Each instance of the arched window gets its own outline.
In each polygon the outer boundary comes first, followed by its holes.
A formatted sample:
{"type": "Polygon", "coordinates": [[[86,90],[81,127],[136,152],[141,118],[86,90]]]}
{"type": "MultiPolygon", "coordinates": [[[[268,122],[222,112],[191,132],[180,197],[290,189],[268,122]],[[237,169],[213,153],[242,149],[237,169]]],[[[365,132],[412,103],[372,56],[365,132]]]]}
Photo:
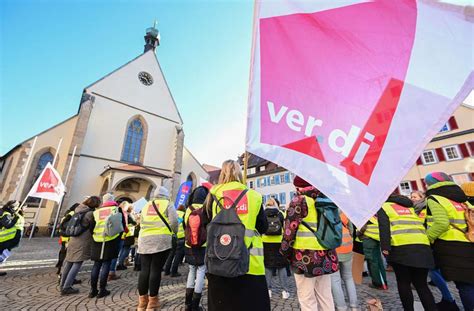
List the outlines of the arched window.
{"type": "Polygon", "coordinates": [[[144,146],[144,133],[145,131],[144,126],[140,118],[135,118],[129,123],[126,134],[125,141],[122,152],[121,161],[132,163],[140,163],[142,154],[141,153],[144,146]]]}

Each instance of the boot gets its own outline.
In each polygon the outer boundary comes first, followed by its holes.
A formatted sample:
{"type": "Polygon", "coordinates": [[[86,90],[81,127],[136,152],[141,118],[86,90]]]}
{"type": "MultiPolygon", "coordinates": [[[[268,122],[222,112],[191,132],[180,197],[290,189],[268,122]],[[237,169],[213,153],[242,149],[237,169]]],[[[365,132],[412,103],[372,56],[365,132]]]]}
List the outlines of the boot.
{"type": "Polygon", "coordinates": [[[137,307],[137,311],[145,311],[147,307],[148,303],[148,295],[140,295],[139,298],[139,302],[137,307]]]}
{"type": "Polygon", "coordinates": [[[185,311],[191,311],[192,307],[192,301],[194,290],[194,288],[186,288],[185,303],[185,311]]]}
{"type": "Polygon", "coordinates": [[[200,293],[194,293],[192,299],[192,311],[202,311],[202,308],[200,306],[200,302],[202,294],[200,293]]]}
{"type": "Polygon", "coordinates": [[[160,306],[158,296],[149,296],[149,298],[148,303],[146,307],[146,311],[153,311],[157,310],[160,306]]]}

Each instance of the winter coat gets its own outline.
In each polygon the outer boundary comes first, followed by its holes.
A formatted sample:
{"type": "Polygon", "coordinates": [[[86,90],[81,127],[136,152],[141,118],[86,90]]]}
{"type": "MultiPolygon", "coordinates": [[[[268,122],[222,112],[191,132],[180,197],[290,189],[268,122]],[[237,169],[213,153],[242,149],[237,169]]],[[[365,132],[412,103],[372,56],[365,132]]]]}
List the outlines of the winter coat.
{"type": "MultiPolygon", "coordinates": [[[[284,223],[284,232],[282,241],[280,251],[286,259],[290,261],[290,264],[295,274],[302,274],[306,277],[315,277],[333,273],[338,271],[338,257],[335,249],[327,250],[318,250],[296,249],[291,247],[295,241],[299,225],[308,214],[308,207],[304,196],[314,197],[317,205],[317,190],[313,189],[302,193],[292,199],[287,211],[287,217],[284,223]]],[[[324,194],[318,194],[323,198],[324,194]]]]}
{"type": "Polygon", "coordinates": [[[433,219],[433,225],[427,231],[428,236],[431,241],[434,241],[433,250],[436,266],[440,268],[445,279],[449,281],[457,281],[461,282],[474,283],[474,243],[452,241],[448,241],[437,239],[440,235],[449,229],[449,221],[446,209],[434,200],[428,198],[431,195],[438,195],[459,203],[466,202],[467,198],[461,188],[453,182],[440,182],[430,186],[427,192],[427,206],[428,208],[427,213],[432,215],[433,219]]]}
{"type": "MultiPolygon", "coordinates": [[[[288,265],[288,261],[283,257],[279,251],[281,243],[281,241],[277,243],[269,243],[263,242],[264,252],[264,264],[266,268],[278,268],[278,269],[286,267],[288,265]]],[[[278,208],[272,207],[267,207],[264,211],[266,217],[273,217],[278,215],[282,224],[284,223],[284,219],[283,215],[278,208]]]]}
{"type": "MultiPolygon", "coordinates": [[[[427,268],[429,269],[434,268],[434,261],[431,248],[429,245],[415,244],[396,246],[391,246],[391,239],[390,222],[389,218],[383,209],[380,209],[377,215],[379,224],[380,240],[381,249],[389,252],[387,259],[388,262],[416,268],[427,268]]],[[[395,196],[390,196],[387,202],[395,203],[408,208],[414,208],[412,201],[404,196],[394,195],[395,196]]]]}
{"type": "MultiPolygon", "coordinates": [[[[91,254],[91,260],[96,261],[105,260],[103,261],[111,260],[117,258],[120,250],[121,232],[116,238],[110,241],[104,243],[92,241],[91,254]],[[102,258],[101,253],[103,243],[104,245],[104,250],[102,258]]],[[[124,216],[120,207],[118,207],[118,212],[122,214],[122,224],[125,229],[126,221],[124,216]]],[[[93,230],[96,224],[95,220],[93,219],[90,230],[93,234],[93,230]]],[[[109,204],[109,202],[105,204],[109,204]]]]}
{"type": "Polygon", "coordinates": [[[82,226],[88,229],[80,235],[75,237],[70,237],[68,244],[65,260],[69,262],[80,262],[88,260],[91,258],[91,246],[93,241],[91,232],[90,231],[90,227],[93,221],[93,210],[85,205],[81,204],[75,208],[74,213],[78,213],[85,212],[82,221],[82,226]]]}

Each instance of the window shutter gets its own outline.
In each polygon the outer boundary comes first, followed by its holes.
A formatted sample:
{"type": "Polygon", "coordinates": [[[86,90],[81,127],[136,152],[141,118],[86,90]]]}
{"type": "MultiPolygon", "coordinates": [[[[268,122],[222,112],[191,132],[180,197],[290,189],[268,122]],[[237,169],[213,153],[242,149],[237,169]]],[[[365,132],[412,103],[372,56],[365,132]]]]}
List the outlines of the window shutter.
{"type": "Polygon", "coordinates": [[[417,160],[416,165],[423,165],[423,163],[421,158],[420,156],[417,160]]]}
{"type": "Polygon", "coordinates": [[[454,116],[451,116],[448,122],[450,129],[451,130],[455,130],[459,128],[456,120],[454,116]]]}
{"type": "Polygon", "coordinates": [[[410,181],[411,187],[411,188],[413,191],[418,190],[418,186],[416,181],[410,181]]]}
{"type": "Polygon", "coordinates": [[[422,187],[425,192],[427,189],[425,181],[425,179],[421,179],[422,187]]]}
{"type": "Polygon", "coordinates": [[[469,142],[467,143],[469,147],[471,156],[474,156],[474,141],[469,142]]]}
{"type": "Polygon", "coordinates": [[[468,149],[466,144],[462,143],[464,144],[459,144],[459,148],[464,159],[465,158],[466,158],[470,156],[469,153],[468,149]]]}
{"type": "Polygon", "coordinates": [[[445,158],[442,148],[436,148],[435,150],[439,161],[442,162],[440,161],[445,161],[445,158]]]}

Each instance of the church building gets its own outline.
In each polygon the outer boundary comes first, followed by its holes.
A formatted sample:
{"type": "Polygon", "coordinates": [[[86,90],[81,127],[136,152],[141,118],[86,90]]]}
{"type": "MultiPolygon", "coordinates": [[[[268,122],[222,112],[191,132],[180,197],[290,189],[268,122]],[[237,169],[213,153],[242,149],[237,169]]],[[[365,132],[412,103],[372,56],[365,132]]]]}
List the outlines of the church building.
{"type": "MultiPolygon", "coordinates": [[[[144,53],[95,82],[84,88],[77,114],[17,145],[0,158],[0,201],[2,205],[12,199],[23,200],[47,163],[51,162],[62,177],[67,189],[60,215],[74,203],[83,201],[86,196],[101,195],[107,192],[113,193],[119,201],[135,201],[143,197],[147,199],[151,198],[157,188],[163,185],[169,189],[173,199],[175,197],[181,183],[188,180],[193,182],[193,188],[208,177],[208,173],[184,145],[184,132],[182,119],[159,64],[155,51],[160,42],[158,30],[154,26],[146,31],[144,53]]],[[[40,230],[45,230],[54,220],[58,206],[55,202],[31,198],[27,198],[25,213],[26,222],[34,222],[40,203],[41,205],[38,223],[40,230]]]]}

